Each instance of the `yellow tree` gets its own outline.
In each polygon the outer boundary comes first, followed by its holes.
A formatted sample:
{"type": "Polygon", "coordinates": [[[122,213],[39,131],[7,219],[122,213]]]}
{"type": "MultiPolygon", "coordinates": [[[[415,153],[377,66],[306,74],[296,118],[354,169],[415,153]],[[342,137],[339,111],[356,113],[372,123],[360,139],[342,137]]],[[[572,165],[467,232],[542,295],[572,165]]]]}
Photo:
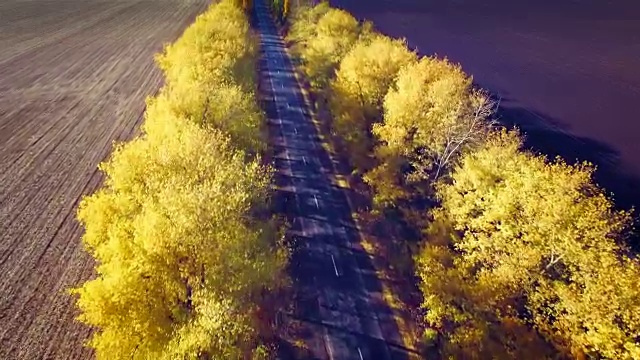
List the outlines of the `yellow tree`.
{"type": "Polygon", "coordinates": [[[245,150],[252,156],[265,150],[265,140],[263,128],[263,118],[254,93],[255,85],[255,64],[257,53],[257,45],[255,37],[251,34],[248,23],[243,12],[227,0],[213,6],[210,10],[199,16],[178,41],[165,47],[164,52],[157,57],[157,62],[166,75],[166,84],[157,99],[148,101],[148,112],[152,117],[167,112],[171,112],[178,116],[187,118],[203,127],[219,129],[229,134],[238,148],[245,150]]]}
{"type": "Polygon", "coordinates": [[[284,0],[283,7],[283,19],[287,19],[290,13],[290,1],[288,0],[284,0]]]}
{"type": "Polygon", "coordinates": [[[245,92],[237,85],[222,85],[207,91],[206,87],[193,86],[178,86],[170,88],[163,88],[158,96],[147,100],[146,117],[160,117],[170,114],[186,118],[204,128],[221,130],[230,136],[235,147],[246,151],[248,155],[255,156],[266,149],[266,138],[264,130],[264,117],[252,93],[245,92]]]}
{"type": "Polygon", "coordinates": [[[200,83],[210,87],[220,83],[234,82],[242,86],[245,91],[253,91],[255,87],[255,61],[257,54],[257,39],[250,29],[249,24],[243,11],[230,1],[223,1],[213,5],[210,9],[197,17],[195,22],[187,28],[182,36],[174,43],[166,46],[162,54],[158,55],[156,59],[159,67],[163,70],[168,86],[187,86],[194,82],[200,83]]]}
{"type": "Polygon", "coordinates": [[[640,273],[637,261],[629,257],[620,242],[630,222],[630,214],[614,210],[612,203],[591,180],[593,170],[585,164],[570,166],[559,160],[553,162],[520,150],[522,143],[517,133],[502,131],[491,135],[479,149],[464,154],[449,183],[441,185],[437,191],[442,206],[433,212],[433,224],[429,231],[429,239],[417,260],[417,273],[421,277],[428,323],[444,332],[449,349],[459,349],[461,339],[482,339],[473,343],[496,343],[507,351],[513,348],[513,344],[505,340],[518,338],[515,333],[502,339],[486,332],[492,327],[485,324],[497,324],[506,329],[530,325],[555,347],[565,353],[580,357],[585,355],[615,359],[638,359],[639,349],[636,339],[640,331],[640,303],[632,300],[640,296],[639,287],[631,280],[640,273]]]}
{"type": "Polygon", "coordinates": [[[242,0],[242,8],[246,11],[251,11],[253,8],[253,2],[250,0],[242,0]]]}
{"type": "Polygon", "coordinates": [[[289,20],[291,24],[286,36],[286,41],[293,43],[292,52],[297,55],[300,56],[306,45],[307,41],[311,39],[315,36],[319,19],[331,9],[327,1],[321,1],[320,3],[314,6],[305,6],[295,7],[289,20]]]}
{"type": "Polygon", "coordinates": [[[256,218],[257,210],[266,206],[271,170],[260,165],[259,151],[263,148],[260,131],[261,119],[252,91],[254,51],[245,16],[230,0],[212,6],[175,44],[168,46],[158,60],[167,78],[167,84],[158,97],[148,101],[142,137],[117,147],[109,161],[100,166],[107,176],[105,187],[81,202],[78,217],[86,229],[82,242],[97,262],[97,277],[76,289],[82,321],[98,329],[90,341],[99,359],[165,359],[242,358],[255,351],[257,326],[252,315],[260,302],[262,292],[280,285],[287,254],[276,240],[282,238],[271,220],[256,218]]]}
{"type": "MultiPolygon", "coordinates": [[[[397,190],[403,186],[407,187],[412,183],[436,179],[449,167],[454,164],[460,153],[485,137],[488,126],[487,118],[491,112],[489,99],[481,93],[471,89],[472,80],[459,67],[446,60],[424,57],[418,62],[407,66],[400,71],[395,84],[386,96],[384,102],[384,121],[373,126],[373,133],[379,142],[376,152],[376,157],[380,165],[364,177],[376,192],[376,201],[393,206],[400,195],[408,193],[397,190]]],[[[417,193],[416,189],[407,189],[412,193],[417,193]]]]}
{"type": "Polygon", "coordinates": [[[305,47],[301,50],[301,54],[304,64],[302,68],[314,91],[324,91],[335,74],[335,69],[345,55],[359,38],[361,29],[358,21],[345,11],[336,9],[329,9],[325,14],[320,17],[315,28],[315,35],[306,40],[305,47]]]}
{"type": "Polygon", "coordinates": [[[370,154],[372,147],[371,130],[373,125],[382,119],[382,102],[399,71],[404,67],[415,62],[417,58],[416,54],[407,49],[405,41],[401,40],[394,40],[384,36],[377,35],[367,41],[358,42],[346,55],[341,62],[335,79],[331,84],[331,96],[329,105],[333,116],[333,129],[345,142],[354,165],[361,169],[367,169],[370,165],[370,154]]]}
{"type": "Polygon", "coordinates": [[[249,349],[252,336],[251,313],[262,289],[277,287],[286,255],[273,245],[274,231],[269,223],[249,220],[249,212],[257,204],[266,201],[270,172],[260,166],[258,160],[246,164],[244,154],[233,150],[224,134],[203,130],[187,119],[147,119],[147,127],[155,129],[153,133],[117,148],[112,157],[102,168],[107,175],[106,187],[82,201],[78,216],[86,230],[83,240],[85,247],[98,260],[97,277],[76,290],[82,321],[98,328],[90,343],[100,358],[168,358],[236,358],[249,349]]]}

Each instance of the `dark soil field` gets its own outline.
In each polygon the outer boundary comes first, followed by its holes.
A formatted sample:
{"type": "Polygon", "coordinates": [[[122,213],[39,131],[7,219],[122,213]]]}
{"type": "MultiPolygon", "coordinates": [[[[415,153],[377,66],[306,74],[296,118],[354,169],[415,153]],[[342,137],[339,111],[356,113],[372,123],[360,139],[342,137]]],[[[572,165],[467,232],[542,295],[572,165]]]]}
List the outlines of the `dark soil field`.
{"type": "Polygon", "coordinates": [[[505,123],[519,125],[526,133],[531,147],[550,156],[561,155],[571,161],[575,159],[588,160],[599,166],[597,180],[615,194],[616,199],[624,208],[633,205],[640,206],[640,48],[640,2],[624,0],[541,0],[537,1],[509,0],[332,0],[331,4],[349,11],[359,18],[372,20],[379,30],[394,37],[406,37],[410,46],[417,48],[421,54],[445,56],[461,64],[477,83],[501,99],[500,119],[505,123]]]}
{"type": "Polygon", "coordinates": [[[91,354],[82,344],[90,330],[73,321],[76,314],[73,301],[65,289],[91,277],[93,263],[80,244],[82,229],[75,219],[77,204],[82,195],[93,191],[102,182],[96,166],[109,154],[113,141],[124,141],[136,133],[144,108],[144,98],[158,90],[162,77],[153,62],[153,55],[161,50],[163,43],[173,41],[207,4],[205,0],[56,0],[2,0],[0,4],[0,275],[0,359],[87,359],[91,354]]]}

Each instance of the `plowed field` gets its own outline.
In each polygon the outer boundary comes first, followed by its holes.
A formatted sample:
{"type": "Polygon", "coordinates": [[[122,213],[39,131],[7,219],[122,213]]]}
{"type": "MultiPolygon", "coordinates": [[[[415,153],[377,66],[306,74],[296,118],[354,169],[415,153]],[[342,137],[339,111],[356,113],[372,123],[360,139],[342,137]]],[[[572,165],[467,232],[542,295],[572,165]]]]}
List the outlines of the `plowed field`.
{"type": "Polygon", "coordinates": [[[173,41],[207,4],[205,0],[104,1],[100,0],[2,0],[0,4],[0,359],[82,359],[92,356],[82,345],[90,330],[75,322],[76,310],[65,289],[91,277],[93,263],[80,244],[82,229],[74,218],[77,204],[82,195],[92,192],[103,181],[96,167],[110,152],[113,142],[129,139],[135,134],[142,117],[145,97],[155,92],[161,84],[161,74],[153,62],[153,54],[161,50],[163,43],[173,41]]]}
{"type": "Polygon", "coordinates": [[[570,161],[587,160],[598,166],[596,180],[614,195],[617,204],[624,208],[635,207],[640,210],[640,124],[638,120],[640,96],[640,2],[632,0],[539,0],[535,1],[511,0],[333,0],[331,5],[345,8],[357,17],[371,20],[380,31],[394,37],[406,37],[410,46],[415,47],[424,55],[436,54],[461,64],[464,70],[473,76],[475,82],[501,99],[498,116],[507,126],[516,125],[527,135],[527,146],[552,158],[559,155],[570,161]]]}

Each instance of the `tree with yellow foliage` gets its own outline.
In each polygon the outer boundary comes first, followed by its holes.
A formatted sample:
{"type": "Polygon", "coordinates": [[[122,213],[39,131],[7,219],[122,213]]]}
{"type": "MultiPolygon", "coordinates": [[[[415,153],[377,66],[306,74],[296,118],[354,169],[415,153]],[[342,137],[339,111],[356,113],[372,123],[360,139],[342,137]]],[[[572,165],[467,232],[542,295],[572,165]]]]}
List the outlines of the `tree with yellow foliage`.
{"type": "Polygon", "coordinates": [[[259,355],[255,314],[264,293],[283,284],[287,254],[280,242],[282,235],[274,222],[258,215],[267,206],[272,170],[261,165],[260,152],[264,147],[260,132],[263,116],[258,110],[253,92],[256,85],[252,66],[256,54],[245,16],[234,1],[226,0],[214,5],[195,22],[175,44],[168,46],[158,60],[168,80],[158,97],[148,99],[142,135],[129,143],[118,145],[110,159],[101,166],[107,177],[105,186],[81,202],[77,217],[85,228],[82,244],[97,261],[97,277],[74,290],[81,313],[79,320],[97,329],[89,343],[99,359],[236,359],[259,355]]]}
{"type": "Polygon", "coordinates": [[[315,36],[319,19],[331,9],[330,4],[326,1],[322,1],[314,6],[305,6],[295,7],[292,12],[289,21],[291,24],[286,35],[286,40],[292,44],[291,50],[294,55],[300,56],[306,45],[306,42],[315,36]]]}
{"type": "Polygon", "coordinates": [[[291,7],[290,2],[290,0],[284,0],[283,5],[283,18],[286,22],[286,20],[290,14],[291,7]]]}
{"type": "MultiPolygon", "coordinates": [[[[401,43],[378,35],[365,38],[345,35],[339,40],[318,40],[319,21],[332,10],[324,5],[296,12],[289,37],[295,43],[294,50],[304,60],[307,74],[314,78],[313,87],[321,91],[329,78],[329,105],[333,118],[333,131],[345,141],[353,164],[365,172],[364,179],[372,187],[378,203],[388,207],[410,207],[403,214],[410,225],[423,228],[426,240],[415,260],[431,335],[437,330],[440,348],[445,357],[471,359],[500,358],[537,359],[565,357],[619,359],[640,359],[640,285],[640,265],[622,244],[631,221],[629,213],[617,211],[602,190],[592,183],[593,170],[588,164],[568,165],[560,160],[551,161],[521,150],[522,141],[518,132],[494,131],[490,119],[492,105],[485,93],[471,89],[471,80],[458,66],[435,58],[418,59],[401,43]],[[429,213],[404,200],[438,200],[429,213]],[[334,46],[351,50],[332,59],[330,50],[334,46]],[[330,67],[341,57],[336,75],[330,67]]],[[[341,30],[353,35],[355,27],[352,22],[341,30]]],[[[335,19],[348,19],[337,10],[335,19]]]]}
{"type": "Polygon", "coordinates": [[[107,175],[106,187],[82,201],[78,216],[86,230],[82,242],[98,262],[98,277],[76,290],[82,321],[100,329],[90,341],[100,358],[198,358],[204,354],[218,358],[236,358],[251,347],[251,312],[262,290],[276,286],[286,258],[272,242],[276,231],[269,223],[250,219],[251,208],[266,202],[270,173],[255,160],[246,164],[243,152],[234,151],[226,137],[219,132],[205,130],[185,119],[148,118],[144,128],[155,131],[116,149],[110,161],[101,167],[107,175]]]}
{"type": "Polygon", "coordinates": [[[253,94],[243,91],[237,84],[218,87],[209,91],[202,88],[183,86],[162,89],[158,96],[147,100],[147,117],[162,116],[168,112],[185,118],[205,128],[221,130],[229,135],[233,139],[232,143],[236,148],[244,150],[252,157],[266,149],[266,136],[264,132],[264,117],[253,94]]]}
{"type": "Polygon", "coordinates": [[[241,85],[245,91],[255,91],[256,75],[255,68],[258,46],[257,37],[252,32],[245,13],[231,1],[221,1],[202,14],[198,15],[194,23],[187,28],[182,36],[176,42],[166,46],[161,54],[157,55],[156,60],[165,75],[166,82],[169,86],[188,85],[192,82],[202,83],[209,86],[214,86],[220,82],[224,84],[231,82],[241,85]]]}
{"type": "Polygon", "coordinates": [[[379,143],[375,152],[379,165],[365,176],[365,179],[374,190],[374,197],[377,203],[387,206],[395,204],[400,198],[412,193],[415,197],[421,193],[420,188],[415,186],[429,187],[429,182],[435,180],[454,164],[458,155],[478,142],[483,140],[490,124],[487,120],[491,112],[490,102],[484,94],[471,88],[472,80],[459,67],[444,59],[425,57],[418,62],[411,64],[400,70],[395,84],[385,96],[383,122],[374,125],[372,131],[379,143]]]}
{"type": "Polygon", "coordinates": [[[324,91],[335,74],[335,69],[345,55],[359,38],[360,32],[360,26],[357,20],[345,11],[336,9],[331,9],[320,18],[316,26],[315,36],[307,40],[302,53],[303,64],[302,68],[307,79],[313,90],[317,92],[324,91]]]}
{"type": "Polygon", "coordinates": [[[242,0],[242,8],[246,11],[248,12],[252,10],[253,8],[253,1],[251,0],[242,0]]]}
{"type": "Polygon", "coordinates": [[[330,88],[331,94],[329,105],[333,118],[333,131],[343,139],[347,147],[347,151],[354,165],[363,171],[371,166],[371,153],[373,146],[371,131],[374,124],[382,120],[383,100],[393,82],[402,68],[416,62],[417,58],[416,54],[408,49],[405,41],[392,39],[381,35],[375,35],[368,41],[357,42],[341,61],[336,77],[331,83],[330,88]]]}
{"type": "Polygon", "coordinates": [[[640,288],[635,280],[640,274],[638,260],[630,258],[621,241],[631,221],[628,213],[614,210],[612,203],[592,181],[592,168],[584,164],[570,166],[559,160],[553,162],[520,150],[522,144],[518,133],[502,131],[492,134],[479,149],[464,154],[451,176],[451,181],[438,186],[439,207],[432,212],[433,221],[428,231],[428,239],[416,260],[428,323],[443,334],[445,354],[458,354],[513,354],[517,348],[543,358],[535,351],[542,348],[542,339],[565,354],[580,358],[640,359],[640,347],[636,339],[640,333],[640,288]]]}
{"type": "Polygon", "coordinates": [[[365,41],[373,35],[371,23],[360,24],[355,18],[345,11],[328,7],[325,2],[307,10],[301,10],[300,15],[296,16],[288,36],[289,40],[294,42],[293,53],[299,57],[302,62],[301,68],[314,92],[318,95],[324,96],[330,81],[335,77],[336,68],[345,55],[357,41],[365,41]]]}
{"type": "Polygon", "coordinates": [[[166,76],[166,84],[157,98],[148,102],[148,113],[152,114],[170,111],[178,116],[187,118],[204,127],[221,130],[229,134],[236,146],[252,155],[262,152],[266,147],[266,141],[263,129],[264,120],[255,96],[255,67],[257,55],[257,39],[251,32],[245,14],[230,1],[223,1],[201,15],[196,20],[174,44],[166,46],[162,54],[157,56],[157,61],[166,76]]]}

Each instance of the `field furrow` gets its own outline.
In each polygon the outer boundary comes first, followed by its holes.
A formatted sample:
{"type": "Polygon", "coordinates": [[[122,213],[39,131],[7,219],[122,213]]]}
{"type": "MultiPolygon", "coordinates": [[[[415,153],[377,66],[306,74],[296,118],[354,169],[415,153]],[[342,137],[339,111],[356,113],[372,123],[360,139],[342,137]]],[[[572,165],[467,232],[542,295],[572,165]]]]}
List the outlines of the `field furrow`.
{"type": "Polygon", "coordinates": [[[0,359],[68,359],[87,358],[92,353],[81,346],[91,331],[73,320],[77,313],[66,290],[91,276],[93,263],[80,244],[82,229],[75,219],[77,205],[82,195],[93,192],[102,181],[96,167],[111,151],[113,142],[129,139],[136,133],[143,114],[145,97],[154,93],[163,80],[153,61],[153,55],[162,49],[163,43],[173,41],[207,4],[205,0],[189,1],[168,0],[86,1],[11,0],[0,3],[0,95],[0,273],[0,359]]]}

